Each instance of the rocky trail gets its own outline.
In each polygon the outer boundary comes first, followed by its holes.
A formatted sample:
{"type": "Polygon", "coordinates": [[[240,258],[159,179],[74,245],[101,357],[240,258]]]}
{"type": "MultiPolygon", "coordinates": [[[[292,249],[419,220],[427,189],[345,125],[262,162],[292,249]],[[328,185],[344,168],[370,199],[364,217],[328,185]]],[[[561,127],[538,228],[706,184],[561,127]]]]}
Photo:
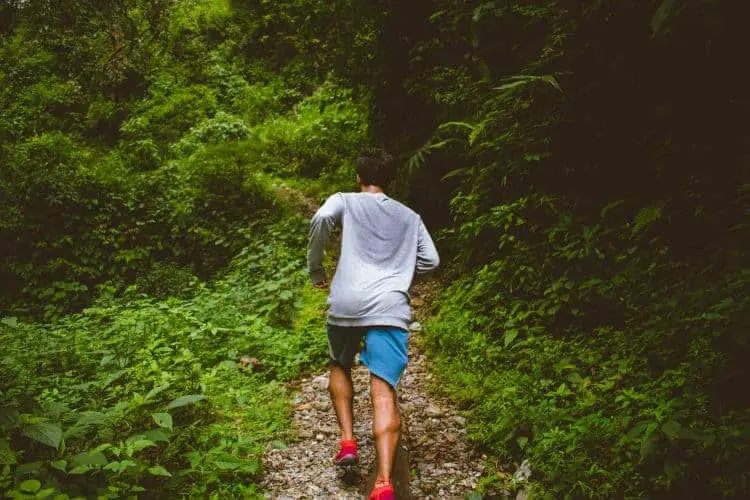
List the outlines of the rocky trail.
{"type": "MultiPolygon", "coordinates": [[[[437,285],[436,281],[425,281],[415,284],[411,293],[416,321],[411,328],[409,363],[398,389],[398,397],[402,418],[402,439],[394,475],[398,498],[460,498],[473,491],[483,470],[483,458],[467,443],[464,419],[449,402],[438,398],[430,392],[431,376],[425,356],[419,351],[416,340],[422,331],[421,323],[426,317],[428,307],[437,285]]],[[[369,373],[365,367],[357,366],[353,369],[355,393],[355,432],[359,445],[359,465],[346,473],[335,468],[330,464],[339,440],[336,418],[329,398],[327,373],[301,379],[296,387],[293,421],[293,437],[286,448],[268,450],[264,458],[265,474],[262,485],[271,498],[366,498],[372,483],[375,457],[374,443],[371,435],[372,415],[369,400],[369,373]]]]}

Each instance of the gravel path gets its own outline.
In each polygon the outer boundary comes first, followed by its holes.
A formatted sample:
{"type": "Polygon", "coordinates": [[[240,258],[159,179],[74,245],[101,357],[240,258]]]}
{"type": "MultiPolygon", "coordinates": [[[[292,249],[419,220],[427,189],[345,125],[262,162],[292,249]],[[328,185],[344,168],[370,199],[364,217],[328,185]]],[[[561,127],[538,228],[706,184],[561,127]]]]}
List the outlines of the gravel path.
{"type": "MultiPolygon", "coordinates": [[[[338,441],[338,427],[327,389],[327,374],[302,379],[299,383],[293,418],[293,430],[296,438],[287,448],[268,450],[264,459],[265,474],[262,485],[270,498],[337,498],[346,499],[363,498],[364,482],[375,461],[374,443],[371,434],[372,414],[369,402],[369,374],[366,368],[358,366],[353,369],[355,392],[355,434],[358,441],[360,462],[357,468],[347,473],[335,469],[331,464],[331,458],[335,453],[338,441]]],[[[425,357],[411,340],[409,364],[399,386],[399,404],[402,414],[402,446],[408,449],[412,476],[410,487],[411,498],[460,498],[474,490],[483,469],[483,457],[478,455],[466,441],[465,421],[447,401],[437,399],[428,390],[431,378],[425,357]]],[[[417,320],[424,320],[436,283],[431,280],[415,284],[412,293],[412,302],[417,320]]],[[[412,331],[412,337],[420,335],[421,331],[412,331]]]]}

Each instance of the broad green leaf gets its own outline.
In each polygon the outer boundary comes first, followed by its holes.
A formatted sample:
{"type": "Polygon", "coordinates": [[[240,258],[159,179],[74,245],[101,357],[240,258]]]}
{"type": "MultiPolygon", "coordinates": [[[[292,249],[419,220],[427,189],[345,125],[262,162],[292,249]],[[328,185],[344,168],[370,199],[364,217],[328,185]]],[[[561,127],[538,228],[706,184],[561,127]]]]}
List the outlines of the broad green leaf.
{"type": "Polygon", "coordinates": [[[137,466],[137,462],[130,460],[121,460],[123,461],[112,462],[103,468],[106,470],[110,470],[118,474],[120,474],[129,468],[137,466]]]}
{"type": "Polygon", "coordinates": [[[636,216],[633,222],[632,234],[636,234],[652,223],[660,218],[665,204],[663,201],[658,204],[642,208],[636,216]]]}
{"type": "Polygon", "coordinates": [[[441,179],[441,181],[444,181],[453,177],[461,175],[468,169],[464,167],[465,168],[460,168],[452,170],[445,174],[441,179]]]}
{"type": "Polygon", "coordinates": [[[442,124],[437,128],[440,130],[453,126],[461,127],[466,128],[473,131],[477,126],[477,125],[466,122],[456,121],[452,121],[450,122],[446,122],[442,124]]]}
{"type": "Polygon", "coordinates": [[[446,145],[456,141],[457,139],[453,138],[449,138],[439,142],[427,145],[425,149],[432,150],[436,150],[444,148],[446,145]]]}
{"type": "Polygon", "coordinates": [[[169,442],[170,435],[162,429],[153,429],[143,433],[144,437],[149,440],[155,442],[169,442]]]}
{"type": "Polygon", "coordinates": [[[140,434],[133,436],[129,437],[126,441],[134,454],[146,448],[156,446],[156,443],[150,440],[145,438],[144,434],[140,434]]]}
{"type": "Polygon", "coordinates": [[[155,387],[145,396],[145,400],[147,401],[151,400],[156,396],[168,388],[169,388],[169,384],[159,386],[155,387]]]}
{"type": "Polygon", "coordinates": [[[648,425],[647,423],[640,423],[632,428],[627,432],[625,436],[628,440],[632,440],[636,438],[643,433],[646,429],[648,425]]]}
{"type": "Polygon", "coordinates": [[[72,457],[71,463],[74,467],[89,466],[96,466],[98,467],[106,465],[108,461],[105,455],[101,451],[95,450],[90,451],[86,451],[72,457]]]}
{"type": "Polygon", "coordinates": [[[41,443],[57,449],[60,445],[63,435],[62,429],[58,425],[49,423],[40,423],[36,424],[28,425],[23,428],[23,434],[29,438],[41,443]]]}
{"type": "Polygon", "coordinates": [[[67,467],[67,461],[65,460],[58,460],[51,462],[51,466],[55,469],[65,472],[67,467]]]}
{"type": "Polygon", "coordinates": [[[189,405],[194,404],[207,398],[203,395],[185,395],[175,399],[167,405],[166,409],[171,409],[185,406],[189,405]]]}
{"type": "Polygon", "coordinates": [[[94,466],[90,465],[80,465],[82,466],[73,467],[68,473],[68,474],[73,475],[81,475],[95,468],[94,466]]]}
{"type": "Polygon", "coordinates": [[[170,473],[162,466],[158,465],[156,466],[150,467],[148,470],[152,475],[157,476],[171,477],[171,473],[170,473]]]}
{"type": "Polygon", "coordinates": [[[18,321],[16,317],[7,317],[0,319],[0,323],[13,328],[17,327],[18,321]]]}
{"type": "Polygon", "coordinates": [[[528,80],[519,80],[513,82],[507,83],[495,88],[495,90],[510,90],[528,83],[528,80]]]}
{"type": "Polygon", "coordinates": [[[84,412],[73,426],[65,430],[64,437],[68,439],[84,435],[87,430],[90,426],[101,424],[106,419],[103,413],[92,411],[90,412],[84,412]]]}
{"type": "Polygon", "coordinates": [[[54,488],[47,488],[43,490],[37,492],[34,498],[39,499],[43,499],[51,497],[54,494],[58,491],[57,488],[52,487],[54,488]]]}
{"type": "Polygon", "coordinates": [[[554,76],[550,75],[546,75],[541,77],[542,81],[543,81],[549,84],[562,93],[562,89],[559,84],[557,80],[554,76]]]}
{"type": "Polygon", "coordinates": [[[506,347],[508,346],[515,340],[519,333],[518,330],[512,329],[505,331],[504,338],[504,344],[506,347]]]}
{"type": "Polygon", "coordinates": [[[168,413],[153,413],[152,417],[157,425],[161,427],[166,428],[173,431],[173,421],[172,416],[168,413]]]}
{"type": "Polygon", "coordinates": [[[658,423],[652,422],[647,426],[641,445],[640,452],[640,458],[641,462],[645,460],[655,450],[656,446],[656,434],[655,432],[658,427],[658,423]]]}
{"type": "Polygon", "coordinates": [[[35,479],[24,480],[20,485],[21,491],[28,493],[34,493],[38,491],[41,487],[41,482],[35,479]]]}
{"type": "Polygon", "coordinates": [[[232,360],[224,360],[217,365],[217,368],[224,370],[232,371],[237,370],[238,366],[238,363],[232,360]]]}
{"type": "Polygon", "coordinates": [[[428,17],[429,22],[433,22],[435,21],[444,15],[447,11],[445,10],[440,10],[431,14],[429,18],[428,17]]]}
{"type": "Polygon", "coordinates": [[[108,386],[119,379],[120,378],[127,372],[127,369],[123,369],[115,372],[111,374],[103,384],[102,387],[103,388],[108,386]]]}

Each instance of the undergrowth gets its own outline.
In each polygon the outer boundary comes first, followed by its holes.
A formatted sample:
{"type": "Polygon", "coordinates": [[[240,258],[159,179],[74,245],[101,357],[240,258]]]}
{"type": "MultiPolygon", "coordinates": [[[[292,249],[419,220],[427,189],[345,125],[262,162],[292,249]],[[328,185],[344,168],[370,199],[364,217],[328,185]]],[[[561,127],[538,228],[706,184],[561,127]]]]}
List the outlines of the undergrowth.
{"type": "Polygon", "coordinates": [[[261,472],[261,455],[265,444],[283,446],[289,409],[284,382],[323,362],[325,344],[320,304],[324,294],[307,286],[302,264],[307,221],[291,216],[268,227],[254,227],[254,241],[233,260],[225,277],[212,284],[201,283],[191,299],[170,298],[158,300],[133,289],[117,299],[101,299],[80,313],[67,316],[56,324],[31,324],[4,317],[0,330],[4,348],[0,363],[0,429],[5,437],[0,439],[0,486],[13,498],[119,498],[129,495],[243,497],[258,494],[254,481],[261,472]],[[249,365],[239,364],[241,357],[253,357],[249,365]]]}
{"type": "Polygon", "coordinates": [[[470,413],[468,435],[488,450],[496,463],[483,480],[482,490],[515,489],[512,466],[528,458],[534,473],[534,494],[541,498],[603,498],[677,495],[681,498],[744,497],[748,491],[747,455],[750,441],[750,401],[742,383],[748,371],[738,360],[748,355],[748,344],[740,331],[750,313],[750,275],[738,257],[730,252],[708,253],[704,261],[692,258],[690,271],[660,235],[660,217],[649,208],[633,213],[626,202],[605,208],[599,220],[585,222],[565,212],[559,204],[546,198],[525,198],[494,208],[489,214],[464,224],[461,239],[471,237],[474,227],[492,227],[493,259],[456,279],[441,295],[438,314],[427,324],[426,346],[434,357],[442,389],[470,413]]]}

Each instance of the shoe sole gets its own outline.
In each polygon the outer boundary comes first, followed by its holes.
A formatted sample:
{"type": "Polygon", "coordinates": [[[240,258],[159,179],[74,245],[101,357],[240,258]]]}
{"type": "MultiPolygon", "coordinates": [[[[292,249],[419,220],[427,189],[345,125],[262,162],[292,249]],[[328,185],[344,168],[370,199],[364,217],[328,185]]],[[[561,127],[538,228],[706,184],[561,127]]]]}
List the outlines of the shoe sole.
{"type": "Polygon", "coordinates": [[[334,460],[334,465],[344,467],[353,465],[357,463],[357,459],[356,456],[352,455],[348,455],[335,462],[334,460]]]}

